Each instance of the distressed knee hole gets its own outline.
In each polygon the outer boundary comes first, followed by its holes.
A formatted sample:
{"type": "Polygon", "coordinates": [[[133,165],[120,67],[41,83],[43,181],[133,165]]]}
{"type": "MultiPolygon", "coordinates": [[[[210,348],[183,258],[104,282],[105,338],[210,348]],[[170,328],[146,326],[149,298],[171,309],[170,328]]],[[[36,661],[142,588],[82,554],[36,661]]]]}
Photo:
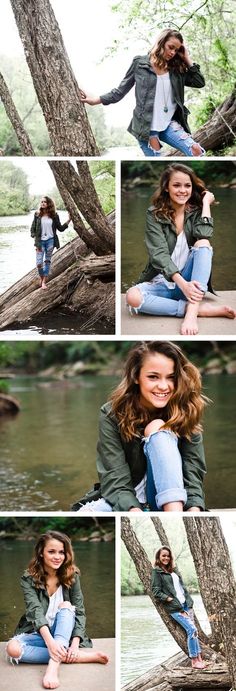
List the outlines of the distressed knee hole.
{"type": "Polygon", "coordinates": [[[196,143],[195,142],[192,146],[191,150],[192,150],[193,155],[196,155],[197,156],[202,154],[202,149],[200,145],[196,143]]]}
{"type": "Polygon", "coordinates": [[[131,289],[127,291],[126,297],[127,301],[127,304],[132,307],[137,308],[141,307],[143,300],[142,295],[138,288],[131,288],[131,289]]]}
{"type": "Polygon", "coordinates": [[[159,140],[157,136],[151,136],[149,139],[148,144],[148,148],[154,152],[155,153],[156,151],[160,151],[161,147],[160,141],[159,140]]]}
{"type": "Polygon", "coordinates": [[[71,601],[64,601],[59,605],[58,609],[68,609],[72,611],[73,613],[75,608],[70,602],[71,601]]]}

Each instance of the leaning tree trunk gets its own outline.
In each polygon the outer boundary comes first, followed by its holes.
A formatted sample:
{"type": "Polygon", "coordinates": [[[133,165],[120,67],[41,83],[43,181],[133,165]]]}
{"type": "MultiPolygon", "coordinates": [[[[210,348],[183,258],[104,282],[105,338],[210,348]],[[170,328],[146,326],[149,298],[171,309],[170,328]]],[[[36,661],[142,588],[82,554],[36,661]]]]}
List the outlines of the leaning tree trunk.
{"type": "Polygon", "coordinates": [[[25,156],[34,156],[35,154],[34,150],[31,143],[30,139],[25,129],[21,119],[17,111],[6,83],[2,74],[0,72],[0,96],[10,121],[14,129],[20,145],[22,152],[25,156]]]}
{"type": "MultiPolygon", "coordinates": [[[[134,563],[140,579],[144,586],[146,592],[151,599],[157,611],[160,615],[167,628],[177,643],[186,654],[188,654],[186,640],[186,636],[182,628],[176,624],[166,611],[164,607],[154,596],[151,589],[151,580],[152,566],[143,547],[142,546],[132,528],[129,518],[122,517],[121,522],[121,536],[128,551],[134,563]]],[[[204,653],[207,657],[211,656],[211,649],[203,644],[202,647],[204,653]]]]}
{"type": "Polygon", "coordinates": [[[53,149],[53,153],[58,156],[98,155],[99,153],[87,116],[84,104],[81,102],[79,88],[72,70],[59,27],[49,0],[10,0],[32,78],[39,102],[43,112],[53,149]]]}
{"type": "Polygon", "coordinates": [[[225,654],[228,664],[232,685],[235,689],[236,685],[236,590],[235,581],[228,549],[221,527],[219,519],[215,517],[203,518],[199,517],[190,519],[186,517],[184,522],[188,538],[199,579],[199,583],[201,590],[203,599],[207,602],[207,609],[211,611],[211,619],[221,645],[223,644],[225,654]]]}
{"type": "Polygon", "coordinates": [[[61,178],[70,195],[76,204],[85,219],[92,228],[95,234],[100,241],[100,252],[98,247],[97,254],[103,254],[109,252],[114,252],[115,246],[115,235],[108,222],[104,213],[93,183],[88,164],[86,161],[77,161],[78,174],[70,161],[64,161],[52,160],[50,164],[51,169],[61,178]]]}
{"type": "MultiPolygon", "coordinates": [[[[216,108],[213,114],[206,123],[199,128],[193,135],[195,141],[199,143],[207,150],[217,150],[222,149],[234,143],[236,135],[236,86],[233,91],[220,106],[216,108]]],[[[181,155],[179,151],[172,149],[168,154],[168,156],[172,156],[176,154],[181,155]]]]}
{"type": "MultiPolygon", "coordinates": [[[[157,533],[163,547],[165,546],[171,549],[170,543],[169,542],[168,537],[164,529],[162,522],[159,517],[154,516],[150,516],[153,523],[155,529],[157,533]]],[[[207,636],[203,630],[195,612],[194,613],[194,618],[195,624],[197,628],[199,637],[206,645],[210,643],[207,636]]],[[[178,572],[180,573],[179,569],[178,572]]]]}

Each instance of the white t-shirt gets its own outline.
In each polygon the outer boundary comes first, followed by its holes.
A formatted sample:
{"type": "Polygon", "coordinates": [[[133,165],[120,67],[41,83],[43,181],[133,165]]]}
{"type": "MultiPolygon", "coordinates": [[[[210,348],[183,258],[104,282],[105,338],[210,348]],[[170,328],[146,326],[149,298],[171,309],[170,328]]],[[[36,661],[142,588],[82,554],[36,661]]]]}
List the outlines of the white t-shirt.
{"type": "Polygon", "coordinates": [[[52,218],[51,218],[47,216],[42,216],[41,219],[41,240],[47,240],[54,237],[54,235],[52,227],[52,218]]]}
{"type": "Polygon", "coordinates": [[[50,596],[49,597],[49,605],[46,613],[45,616],[47,620],[49,627],[51,628],[54,622],[58,609],[59,605],[63,602],[63,594],[62,585],[60,585],[55,592],[50,596]]]}
{"type": "MultiPolygon", "coordinates": [[[[185,232],[183,231],[178,234],[176,244],[174,249],[171,255],[171,258],[179,270],[181,272],[185,265],[187,261],[190,252],[186,238],[185,232]]],[[[158,274],[152,279],[151,283],[164,283],[168,288],[173,289],[175,288],[175,283],[167,281],[162,274],[158,274]]]]}
{"type": "Polygon", "coordinates": [[[173,116],[176,109],[176,103],[173,98],[172,86],[171,85],[169,73],[168,72],[162,75],[157,75],[155,98],[154,99],[153,111],[151,127],[150,129],[160,132],[167,128],[173,116]]]}
{"type": "Polygon", "coordinates": [[[180,603],[182,604],[184,603],[186,598],[185,597],[184,591],[178,575],[174,572],[171,573],[171,574],[173,582],[176,595],[180,603]]]}

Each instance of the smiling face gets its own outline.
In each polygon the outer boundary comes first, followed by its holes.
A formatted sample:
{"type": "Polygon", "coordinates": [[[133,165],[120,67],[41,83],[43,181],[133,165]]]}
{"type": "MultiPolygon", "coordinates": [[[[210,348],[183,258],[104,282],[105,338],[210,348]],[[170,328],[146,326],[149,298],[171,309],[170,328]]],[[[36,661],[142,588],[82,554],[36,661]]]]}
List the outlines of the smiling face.
{"type": "Polygon", "coordinates": [[[140,396],[140,402],[145,408],[152,409],[162,409],[167,405],[171,398],[175,389],[174,361],[162,354],[158,353],[149,353],[145,358],[142,365],[137,383],[139,384],[140,396]]]}
{"type": "Polygon", "coordinates": [[[192,184],[191,179],[189,175],[179,171],[176,171],[171,174],[169,181],[167,190],[173,207],[176,208],[182,206],[186,204],[190,198],[192,194],[192,184]]]}
{"type": "Polygon", "coordinates": [[[167,62],[173,58],[178,52],[182,45],[181,41],[174,36],[170,36],[164,44],[163,55],[164,58],[167,62]]]}
{"type": "Polygon", "coordinates": [[[168,566],[170,562],[170,554],[168,550],[169,549],[163,549],[161,550],[159,556],[159,561],[160,563],[164,568],[168,566]]]}
{"type": "Polygon", "coordinates": [[[42,553],[43,557],[44,567],[45,571],[49,572],[58,570],[65,560],[66,557],[63,542],[52,538],[47,541],[45,545],[42,553]]]}

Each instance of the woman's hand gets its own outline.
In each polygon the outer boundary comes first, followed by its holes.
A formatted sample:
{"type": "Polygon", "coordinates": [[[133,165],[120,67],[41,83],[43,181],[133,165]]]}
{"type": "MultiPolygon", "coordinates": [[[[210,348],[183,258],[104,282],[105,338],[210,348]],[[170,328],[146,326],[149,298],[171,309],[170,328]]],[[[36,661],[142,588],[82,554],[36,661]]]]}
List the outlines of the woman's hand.
{"type": "Polygon", "coordinates": [[[193,61],[191,60],[190,55],[187,48],[183,43],[178,53],[181,58],[186,64],[189,67],[193,65],[193,61]]]}
{"type": "Polygon", "coordinates": [[[84,91],[80,89],[80,97],[82,102],[92,106],[97,105],[101,103],[100,97],[96,97],[87,95],[84,91]]]}
{"type": "Polygon", "coordinates": [[[190,507],[188,510],[187,508],[187,512],[195,512],[193,513],[197,512],[201,512],[201,511],[200,507],[197,507],[194,506],[190,507]]]}
{"type": "Polygon", "coordinates": [[[78,637],[76,637],[72,639],[72,642],[67,651],[66,660],[67,663],[70,663],[74,661],[78,653],[80,638],[78,637]]]}
{"type": "Polygon", "coordinates": [[[204,295],[203,291],[201,290],[199,286],[200,286],[199,282],[195,280],[194,280],[187,282],[186,280],[183,286],[181,286],[181,289],[188,301],[188,302],[193,303],[199,302],[203,299],[204,295]]]}
{"type": "Polygon", "coordinates": [[[170,596],[169,595],[166,599],[167,602],[171,602],[173,599],[174,598],[170,596]]]}
{"type": "Polygon", "coordinates": [[[203,204],[204,206],[204,202],[209,204],[210,206],[215,200],[214,194],[207,190],[203,193],[203,204]]]}
{"type": "Polygon", "coordinates": [[[129,509],[129,512],[142,512],[142,509],[141,509],[137,507],[133,507],[129,509]]]}
{"type": "Polygon", "coordinates": [[[67,654],[67,652],[65,648],[57,641],[52,638],[52,640],[48,642],[47,646],[50,657],[51,658],[56,662],[60,662],[65,661],[67,654]]]}

